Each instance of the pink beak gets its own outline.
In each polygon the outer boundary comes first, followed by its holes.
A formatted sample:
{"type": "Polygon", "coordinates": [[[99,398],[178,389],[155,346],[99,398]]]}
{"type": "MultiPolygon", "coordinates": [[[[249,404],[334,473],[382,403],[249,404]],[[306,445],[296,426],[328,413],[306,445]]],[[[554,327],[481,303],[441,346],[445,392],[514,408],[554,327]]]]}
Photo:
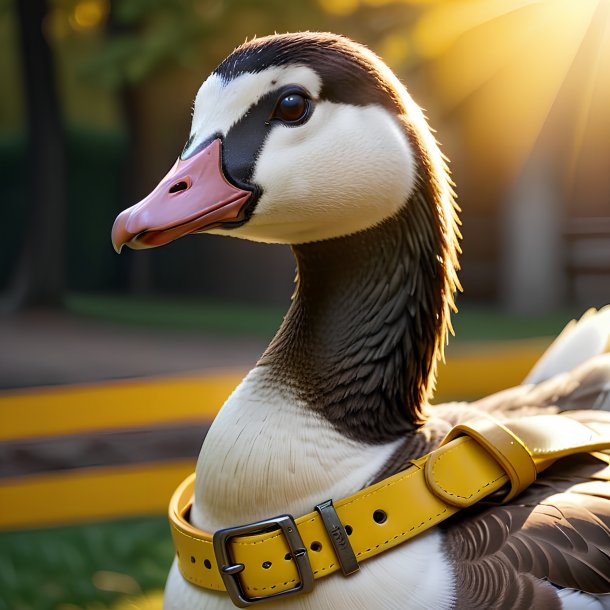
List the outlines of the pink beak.
{"type": "Polygon", "coordinates": [[[115,221],[112,230],[112,240],[115,251],[120,252],[124,244],[133,249],[151,248],[166,244],[180,237],[226,223],[241,220],[245,206],[252,193],[231,185],[224,176],[221,163],[221,140],[217,139],[187,160],[179,159],[150,195],[137,204],[121,212],[115,221]]]}

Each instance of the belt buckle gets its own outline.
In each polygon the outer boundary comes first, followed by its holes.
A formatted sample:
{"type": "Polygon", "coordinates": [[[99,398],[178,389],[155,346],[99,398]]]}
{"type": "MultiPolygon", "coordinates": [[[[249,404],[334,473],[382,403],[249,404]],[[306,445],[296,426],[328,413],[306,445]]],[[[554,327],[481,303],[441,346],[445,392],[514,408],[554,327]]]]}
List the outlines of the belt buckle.
{"type": "Polygon", "coordinates": [[[279,515],[279,516],[245,525],[218,530],[213,536],[213,544],[218,567],[226,589],[233,603],[238,607],[242,608],[247,607],[276,598],[313,591],[314,579],[313,572],[306,549],[296,525],[294,518],[290,515],[279,515]],[[300,579],[299,585],[285,591],[264,596],[248,597],[239,583],[239,575],[245,568],[244,564],[236,563],[230,558],[228,544],[233,537],[263,533],[279,528],[288,544],[291,554],[294,559],[300,579]]]}

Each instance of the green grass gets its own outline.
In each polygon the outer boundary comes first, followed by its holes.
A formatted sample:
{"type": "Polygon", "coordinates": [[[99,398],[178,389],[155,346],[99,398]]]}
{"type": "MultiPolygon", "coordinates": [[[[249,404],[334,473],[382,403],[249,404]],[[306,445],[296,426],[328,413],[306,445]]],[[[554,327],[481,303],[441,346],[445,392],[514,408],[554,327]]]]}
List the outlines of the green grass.
{"type": "Polygon", "coordinates": [[[193,301],[152,297],[148,298],[124,296],[77,294],[72,293],[65,298],[65,306],[69,312],[86,317],[121,324],[165,330],[176,330],[234,336],[244,335],[263,336],[271,336],[279,326],[285,312],[280,308],[244,305],[209,301],[193,301]]]}
{"type": "MultiPolygon", "coordinates": [[[[69,294],[66,300],[67,310],[81,316],[120,324],[164,330],[177,330],[231,336],[247,335],[270,337],[278,327],[285,312],[282,308],[217,302],[204,300],[200,301],[108,295],[86,294],[69,294]]],[[[562,310],[538,316],[523,316],[511,315],[490,307],[463,306],[453,318],[456,336],[451,342],[501,340],[556,335],[573,316],[569,310],[562,310]]]]}
{"type": "Polygon", "coordinates": [[[567,310],[560,310],[537,316],[522,316],[505,313],[496,309],[467,306],[452,316],[453,323],[456,336],[452,341],[491,341],[553,336],[557,335],[571,319],[575,317],[574,313],[567,310]]]}
{"type": "Polygon", "coordinates": [[[124,596],[163,588],[173,556],[173,548],[166,517],[147,517],[48,529],[7,532],[0,532],[0,610],[56,610],[62,608],[88,608],[99,610],[111,607],[113,603],[124,596]]]}

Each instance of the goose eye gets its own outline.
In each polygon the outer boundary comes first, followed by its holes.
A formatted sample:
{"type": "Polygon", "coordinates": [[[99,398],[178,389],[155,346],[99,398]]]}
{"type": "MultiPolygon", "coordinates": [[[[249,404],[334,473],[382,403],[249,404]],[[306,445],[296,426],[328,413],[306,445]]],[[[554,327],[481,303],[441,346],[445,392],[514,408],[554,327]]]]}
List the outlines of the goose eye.
{"type": "Polygon", "coordinates": [[[309,100],[304,96],[298,93],[290,93],[280,99],[275,109],[273,117],[281,120],[287,123],[297,123],[306,117],[310,106],[309,100]]]}

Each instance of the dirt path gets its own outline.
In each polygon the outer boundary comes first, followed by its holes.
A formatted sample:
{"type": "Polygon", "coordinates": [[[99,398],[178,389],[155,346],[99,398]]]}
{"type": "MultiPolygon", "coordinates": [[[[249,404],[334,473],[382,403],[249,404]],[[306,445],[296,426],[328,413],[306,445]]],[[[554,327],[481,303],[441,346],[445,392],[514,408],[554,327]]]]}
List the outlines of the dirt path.
{"type": "Polygon", "coordinates": [[[228,338],[183,332],[169,332],[139,329],[81,318],[66,313],[30,312],[22,314],[0,317],[0,389],[12,389],[26,387],[93,382],[107,380],[181,373],[220,367],[249,368],[254,364],[268,343],[262,338],[228,338]]]}

